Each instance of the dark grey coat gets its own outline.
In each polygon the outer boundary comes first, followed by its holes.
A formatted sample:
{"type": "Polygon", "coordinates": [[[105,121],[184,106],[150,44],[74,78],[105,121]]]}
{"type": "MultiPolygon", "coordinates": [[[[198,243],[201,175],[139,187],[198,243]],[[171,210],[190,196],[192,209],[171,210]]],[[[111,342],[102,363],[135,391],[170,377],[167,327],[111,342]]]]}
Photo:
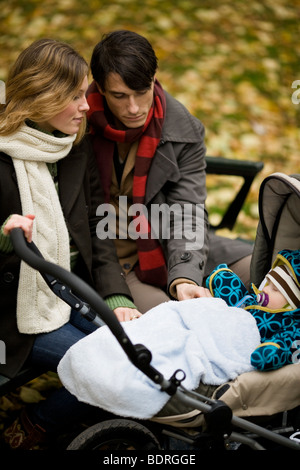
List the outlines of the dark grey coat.
{"type": "MultiPolygon", "coordinates": [[[[189,113],[183,105],[166,93],[166,115],[163,127],[161,141],[158,147],[151,166],[147,181],[145,204],[147,205],[148,213],[151,213],[151,205],[165,203],[171,206],[177,203],[182,209],[183,215],[185,208],[198,204],[198,224],[194,213],[192,220],[192,232],[197,234],[199,241],[203,240],[202,246],[190,248],[187,244],[188,239],[178,236],[178,224],[174,227],[171,222],[170,235],[160,242],[164,248],[168,265],[168,285],[177,278],[186,278],[192,280],[201,286],[204,276],[208,275],[214,267],[223,262],[229,265],[250,254],[252,249],[248,244],[216,236],[208,228],[208,220],[206,211],[200,209],[204,207],[206,196],[206,164],[205,159],[204,128],[201,122],[189,113]]],[[[185,234],[185,229],[180,231],[185,234]]]]}

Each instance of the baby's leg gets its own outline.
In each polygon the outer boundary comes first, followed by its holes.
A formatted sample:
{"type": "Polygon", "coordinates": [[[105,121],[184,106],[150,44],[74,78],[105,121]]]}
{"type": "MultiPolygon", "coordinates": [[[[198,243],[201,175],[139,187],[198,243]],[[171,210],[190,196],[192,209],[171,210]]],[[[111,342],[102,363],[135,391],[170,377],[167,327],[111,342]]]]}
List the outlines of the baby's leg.
{"type": "Polygon", "coordinates": [[[292,329],[288,329],[274,336],[267,341],[263,343],[255,349],[251,356],[251,363],[257,370],[272,370],[277,369],[285,365],[300,362],[300,333],[299,329],[294,330],[292,329]]]}

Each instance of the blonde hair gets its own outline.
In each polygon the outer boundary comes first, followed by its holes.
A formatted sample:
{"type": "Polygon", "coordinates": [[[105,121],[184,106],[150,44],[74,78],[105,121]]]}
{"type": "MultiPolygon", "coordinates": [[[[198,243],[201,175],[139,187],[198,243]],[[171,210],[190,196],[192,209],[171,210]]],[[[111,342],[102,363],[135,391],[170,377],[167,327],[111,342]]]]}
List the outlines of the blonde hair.
{"type": "MultiPolygon", "coordinates": [[[[84,79],[88,74],[88,66],[85,60],[69,45],[52,39],[42,39],[34,42],[20,54],[10,71],[6,83],[6,103],[0,106],[0,135],[8,135],[14,133],[28,119],[37,123],[48,120],[63,111],[78,92],[84,79]]],[[[75,143],[80,141],[86,130],[86,122],[84,118],[79,131],[75,143]]]]}

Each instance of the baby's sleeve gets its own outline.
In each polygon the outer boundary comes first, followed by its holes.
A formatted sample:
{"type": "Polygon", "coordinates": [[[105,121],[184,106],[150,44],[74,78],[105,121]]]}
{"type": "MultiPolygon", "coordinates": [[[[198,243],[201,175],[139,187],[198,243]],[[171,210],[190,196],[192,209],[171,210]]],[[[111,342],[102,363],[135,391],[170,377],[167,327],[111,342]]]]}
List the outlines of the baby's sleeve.
{"type": "Polygon", "coordinates": [[[234,306],[248,294],[247,290],[240,278],[231,270],[230,270],[226,264],[221,264],[215,268],[209,276],[206,281],[206,286],[210,291],[213,296],[222,299],[226,302],[228,306],[234,306]]]}

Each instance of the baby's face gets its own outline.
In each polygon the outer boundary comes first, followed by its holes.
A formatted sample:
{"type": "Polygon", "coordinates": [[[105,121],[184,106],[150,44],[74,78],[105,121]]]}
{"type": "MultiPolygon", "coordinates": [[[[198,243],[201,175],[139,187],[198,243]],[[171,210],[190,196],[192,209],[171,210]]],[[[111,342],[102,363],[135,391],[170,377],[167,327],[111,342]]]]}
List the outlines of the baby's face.
{"type": "Polygon", "coordinates": [[[274,309],[280,309],[284,307],[288,302],[282,294],[277,288],[271,281],[268,281],[268,284],[263,288],[263,292],[269,295],[269,301],[267,307],[267,308],[274,309]]]}

